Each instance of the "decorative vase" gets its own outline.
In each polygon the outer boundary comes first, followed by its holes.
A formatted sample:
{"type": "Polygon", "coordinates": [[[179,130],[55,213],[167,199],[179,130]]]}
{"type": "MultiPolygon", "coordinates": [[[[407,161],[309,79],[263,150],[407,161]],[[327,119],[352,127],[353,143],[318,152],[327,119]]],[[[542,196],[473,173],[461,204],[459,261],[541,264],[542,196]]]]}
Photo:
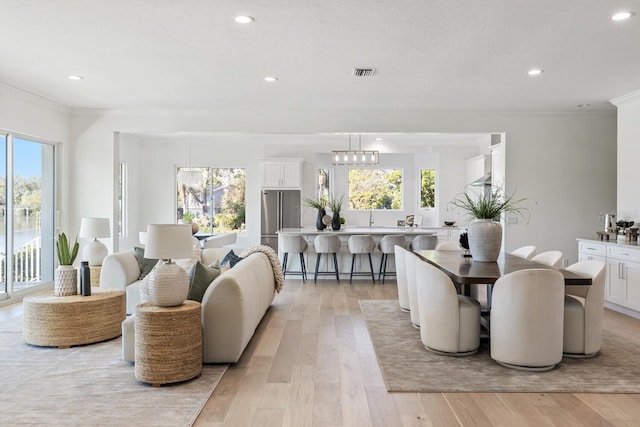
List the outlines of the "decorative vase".
{"type": "Polygon", "coordinates": [[[335,212],[334,211],[332,218],[332,226],[333,230],[340,230],[341,226],[341,221],[339,213],[335,212]]]}
{"type": "Polygon", "coordinates": [[[183,304],[188,295],[189,287],[189,279],[185,270],[173,262],[167,262],[161,261],[152,271],[148,277],[148,288],[149,302],[160,307],[168,307],[177,306],[183,304]]]}
{"type": "Polygon", "coordinates": [[[77,269],[72,265],[61,265],[55,270],[54,285],[54,296],[63,296],[76,295],[78,291],[77,288],[77,269]]]}
{"type": "Polygon", "coordinates": [[[323,218],[326,214],[326,213],[325,209],[319,209],[317,214],[316,225],[317,230],[320,231],[324,230],[325,226],[323,222],[323,218]]]}
{"type": "Polygon", "coordinates": [[[501,247],[502,235],[502,229],[501,224],[490,219],[473,219],[469,225],[468,230],[468,240],[470,252],[474,261],[483,262],[495,262],[499,255],[501,247]]]}

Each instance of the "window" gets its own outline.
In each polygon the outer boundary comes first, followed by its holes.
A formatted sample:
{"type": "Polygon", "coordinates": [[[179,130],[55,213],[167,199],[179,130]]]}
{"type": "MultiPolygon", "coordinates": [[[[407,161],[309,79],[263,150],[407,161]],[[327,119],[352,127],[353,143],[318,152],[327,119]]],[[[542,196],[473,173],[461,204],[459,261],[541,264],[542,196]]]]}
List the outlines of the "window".
{"type": "Polygon", "coordinates": [[[177,219],[198,224],[201,232],[212,233],[240,232],[245,230],[245,170],[230,168],[198,168],[178,167],[176,176],[177,188],[177,219]]]}
{"type": "Polygon", "coordinates": [[[353,210],[394,209],[402,209],[403,204],[402,185],[402,169],[350,169],[348,176],[349,198],[349,208],[353,210]]]}
{"type": "Polygon", "coordinates": [[[420,172],[420,208],[435,208],[435,169],[422,169],[420,172]]]}
{"type": "Polygon", "coordinates": [[[317,192],[318,200],[329,200],[330,188],[329,180],[330,176],[329,169],[318,169],[318,183],[317,192]]]}
{"type": "Polygon", "coordinates": [[[0,264],[2,285],[0,292],[6,298],[12,294],[53,280],[54,270],[54,250],[53,246],[55,230],[54,223],[54,145],[31,140],[6,132],[0,139],[0,212],[2,216],[0,228],[0,264]]]}

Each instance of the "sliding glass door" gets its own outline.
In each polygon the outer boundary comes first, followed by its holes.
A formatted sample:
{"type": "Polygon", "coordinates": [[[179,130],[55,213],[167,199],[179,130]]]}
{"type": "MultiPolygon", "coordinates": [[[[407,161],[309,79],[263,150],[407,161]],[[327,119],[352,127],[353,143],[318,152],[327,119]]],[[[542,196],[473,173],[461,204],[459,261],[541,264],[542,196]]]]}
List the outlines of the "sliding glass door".
{"type": "Polygon", "coordinates": [[[0,262],[2,285],[4,298],[17,294],[28,292],[30,288],[52,281],[54,268],[54,251],[53,247],[55,227],[54,220],[54,145],[7,133],[0,140],[1,155],[0,160],[0,200],[2,215],[0,226],[0,262]]]}

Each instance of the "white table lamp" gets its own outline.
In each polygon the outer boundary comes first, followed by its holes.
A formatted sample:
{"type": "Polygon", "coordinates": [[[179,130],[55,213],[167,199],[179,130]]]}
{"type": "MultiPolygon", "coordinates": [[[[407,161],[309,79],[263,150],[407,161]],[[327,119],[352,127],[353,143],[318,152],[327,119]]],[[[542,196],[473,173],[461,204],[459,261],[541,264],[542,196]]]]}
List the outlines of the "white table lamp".
{"type": "Polygon", "coordinates": [[[83,259],[89,262],[89,266],[101,266],[104,259],[108,253],[107,247],[103,243],[98,240],[98,238],[107,238],[111,236],[110,231],[110,224],[108,218],[91,218],[83,217],[81,223],[78,238],[93,238],[94,240],[86,246],[83,251],[83,259]]]}
{"type": "Polygon", "coordinates": [[[189,279],[186,271],[172,261],[172,259],[186,258],[192,256],[192,237],[190,224],[149,224],[147,230],[147,238],[144,255],[145,258],[162,259],[152,270],[148,278],[148,290],[150,302],[158,306],[167,307],[181,305],[187,297],[189,288],[189,279]]]}

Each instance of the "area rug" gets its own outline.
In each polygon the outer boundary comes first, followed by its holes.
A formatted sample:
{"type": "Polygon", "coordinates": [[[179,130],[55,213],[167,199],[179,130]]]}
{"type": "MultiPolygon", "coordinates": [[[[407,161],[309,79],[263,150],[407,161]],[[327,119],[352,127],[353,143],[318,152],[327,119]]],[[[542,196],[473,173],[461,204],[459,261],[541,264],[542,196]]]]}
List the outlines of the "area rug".
{"type": "Polygon", "coordinates": [[[425,349],[421,342],[419,330],[411,325],[409,313],[402,312],[396,300],[361,300],[360,304],[387,389],[393,392],[554,392],[607,393],[640,392],[640,346],[632,345],[614,331],[604,329],[602,350],[598,356],[590,359],[573,359],[565,357],[557,367],[548,372],[526,372],[503,367],[490,358],[489,344],[483,339],[479,353],[466,357],[454,357],[437,355],[425,349]]]}
{"type": "Polygon", "coordinates": [[[123,362],[121,356],[121,338],[95,344],[64,349],[36,347],[23,343],[21,317],[18,324],[0,324],[0,374],[2,378],[2,397],[0,401],[0,424],[12,426],[191,426],[226,370],[227,365],[205,365],[201,377],[181,383],[154,388],[135,379],[133,365],[123,362]]]}

